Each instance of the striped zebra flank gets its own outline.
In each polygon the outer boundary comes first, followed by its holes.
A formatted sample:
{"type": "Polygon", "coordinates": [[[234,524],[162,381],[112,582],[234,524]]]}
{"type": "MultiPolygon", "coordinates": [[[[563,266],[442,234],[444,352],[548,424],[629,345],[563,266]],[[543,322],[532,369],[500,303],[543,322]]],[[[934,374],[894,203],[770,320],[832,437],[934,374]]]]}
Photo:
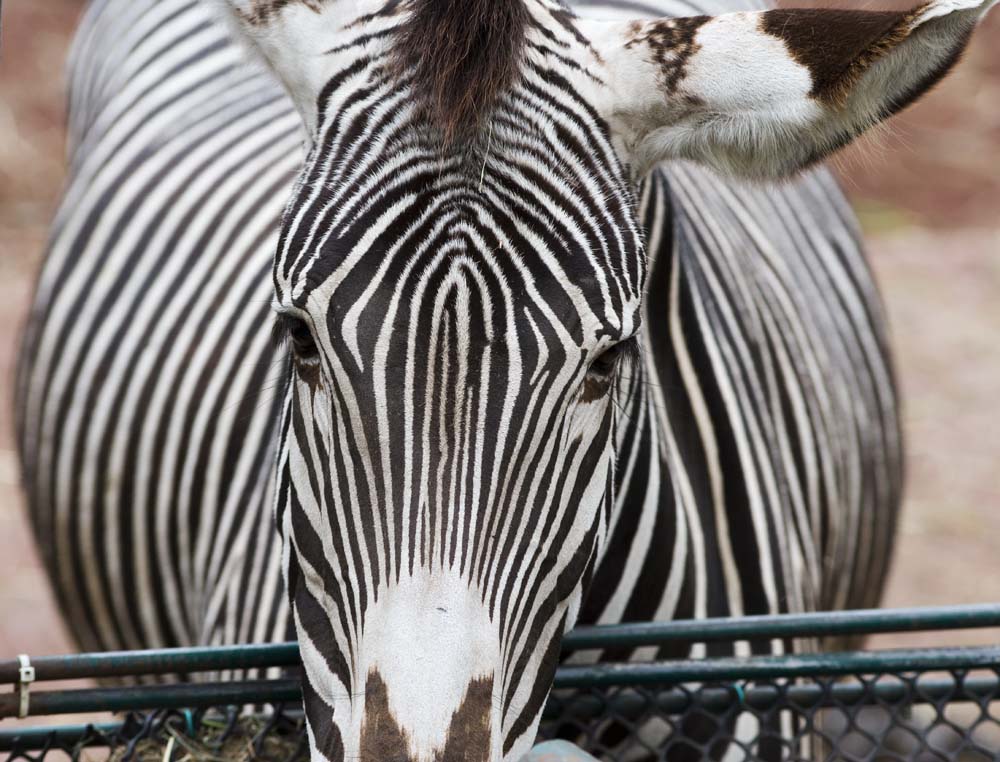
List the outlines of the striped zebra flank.
{"type": "MultiPolygon", "coordinates": [[[[89,0],[70,59],[69,182],[54,222],[17,373],[18,438],[34,529],[62,609],[81,649],[106,650],[299,639],[311,755],[314,762],[516,762],[531,748],[567,630],[577,624],[808,611],[877,605],[889,563],[903,479],[899,413],[883,311],[850,209],[829,173],[812,165],[909,102],[948,70],[990,2],[939,0],[901,14],[757,10],[752,2],[489,0],[89,0]],[[816,26],[831,30],[827,46],[817,53],[816,26]]],[[[573,661],[689,656],[686,646],[575,655],[573,661]]],[[[694,648],[693,654],[785,652],[792,643],[760,642],[694,648]]],[[[765,733],[754,752],[769,759],[781,745],[765,733]]]]}

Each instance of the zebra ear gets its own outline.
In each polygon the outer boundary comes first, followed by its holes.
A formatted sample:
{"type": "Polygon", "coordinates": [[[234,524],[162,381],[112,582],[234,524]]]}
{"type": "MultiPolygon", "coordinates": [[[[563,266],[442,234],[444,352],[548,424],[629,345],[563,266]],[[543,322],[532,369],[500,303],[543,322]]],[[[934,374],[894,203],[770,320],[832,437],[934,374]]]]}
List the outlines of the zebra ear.
{"type": "Polygon", "coordinates": [[[789,175],[825,158],[869,128],[910,104],[948,72],[959,58],[980,18],[999,0],[933,0],[909,12],[783,10],[605,25],[594,42],[611,75],[602,108],[635,172],[641,174],[661,160],[691,159],[733,176],[769,179],[789,175]]]}
{"type": "Polygon", "coordinates": [[[303,118],[307,132],[310,136],[315,126],[318,97],[328,75],[326,53],[332,46],[339,28],[338,19],[341,15],[324,6],[322,0],[210,0],[233,31],[235,36],[251,54],[275,73],[292,99],[303,118]]]}

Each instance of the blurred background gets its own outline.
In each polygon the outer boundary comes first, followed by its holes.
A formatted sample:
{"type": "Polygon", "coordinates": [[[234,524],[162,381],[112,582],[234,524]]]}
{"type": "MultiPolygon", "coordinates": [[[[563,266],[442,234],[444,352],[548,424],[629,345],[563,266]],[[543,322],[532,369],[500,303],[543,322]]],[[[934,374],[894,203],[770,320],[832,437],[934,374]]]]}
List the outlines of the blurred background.
{"type": "MultiPolygon", "coordinates": [[[[958,70],[934,94],[834,162],[868,232],[872,260],[889,306],[906,409],[909,465],[909,489],[886,605],[899,606],[1000,601],[1000,378],[1000,46],[1000,12],[995,12],[958,70]]],[[[28,305],[50,220],[64,179],[64,56],[83,0],[6,0],[3,4],[2,45],[0,49],[0,613],[0,655],[57,653],[73,650],[43,575],[23,511],[12,430],[12,383],[19,333],[28,305]]],[[[798,0],[784,4],[880,8],[913,6],[915,2],[814,2],[798,0]]],[[[971,637],[953,633],[948,642],[956,645],[971,637]]],[[[907,644],[933,641],[926,635],[906,639],[907,644]]]]}

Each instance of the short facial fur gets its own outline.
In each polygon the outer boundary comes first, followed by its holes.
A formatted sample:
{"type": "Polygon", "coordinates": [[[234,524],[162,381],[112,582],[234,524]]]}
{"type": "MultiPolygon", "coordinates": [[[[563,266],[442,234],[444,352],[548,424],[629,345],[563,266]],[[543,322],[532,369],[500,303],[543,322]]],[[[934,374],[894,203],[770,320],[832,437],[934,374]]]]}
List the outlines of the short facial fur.
{"type": "Polygon", "coordinates": [[[777,11],[618,24],[580,20],[547,0],[385,3],[308,0],[234,0],[227,6],[241,32],[272,66],[301,112],[311,148],[285,219],[274,271],[276,311],[294,349],[279,455],[277,517],[286,545],[286,576],[306,668],[305,697],[314,759],[517,760],[530,746],[555,668],[561,636],[574,622],[606,532],[614,494],[616,399],[638,331],[646,262],[633,208],[635,183],[661,160],[688,159],[740,178],[779,178],[813,164],[905,105],[948,70],[993,0],[937,0],[908,13],[777,11]],[[497,34],[506,47],[490,60],[497,34]]]}

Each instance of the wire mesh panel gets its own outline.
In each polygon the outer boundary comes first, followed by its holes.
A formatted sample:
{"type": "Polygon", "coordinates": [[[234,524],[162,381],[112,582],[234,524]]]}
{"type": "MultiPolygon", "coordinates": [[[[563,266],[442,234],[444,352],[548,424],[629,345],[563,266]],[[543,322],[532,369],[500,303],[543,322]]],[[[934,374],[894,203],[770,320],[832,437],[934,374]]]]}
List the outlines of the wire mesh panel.
{"type": "MultiPolygon", "coordinates": [[[[912,649],[670,660],[645,663],[585,663],[589,654],[667,644],[855,636],[883,632],[997,627],[1000,623],[1000,605],[927,610],[848,612],[583,628],[567,636],[564,650],[581,654],[559,670],[539,731],[539,740],[564,739],[606,762],[693,762],[697,760],[811,762],[976,762],[1000,759],[1000,647],[912,649]]],[[[0,718],[123,711],[109,724],[20,728],[12,718],[0,721],[0,753],[15,761],[50,762],[65,760],[140,762],[295,762],[309,758],[298,681],[289,672],[300,664],[296,643],[12,659],[0,662],[0,680],[14,689],[0,695],[0,718]],[[99,688],[51,689],[56,681],[83,678],[103,680],[99,688]]]]}
{"type": "MultiPolygon", "coordinates": [[[[607,762],[653,762],[661,760],[756,760],[864,762],[989,762],[1000,758],[1000,680],[996,671],[956,672],[939,674],[883,674],[854,677],[580,689],[555,691],[540,729],[540,739],[563,738],[607,762]]],[[[301,711],[281,705],[264,714],[247,714],[234,708],[191,711],[167,710],[128,714],[123,722],[83,728],[29,730],[9,744],[10,759],[34,762],[57,758],[150,762],[245,759],[266,762],[296,762],[309,756],[301,711]]]]}
{"type": "Polygon", "coordinates": [[[10,761],[38,762],[64,760],[124,762],[234,762],[238,760],[253,760],[257,762],[295,762],[308,759],[308,743],[301,711],[279,705],[265,715],[249,715],[233,707],[223,710],[212,709],[195,711],[165,710],[128,713],[122,722],[77,727],[29,730],[21,737],[6,745],[10,761]]]}
{"type": "Polygon", "coordinates": [[[1000,758],[1000,682],[995,672],[958,672],[942,674],[882,674],[842,678],[815,677],[806,679],[590,689],[558,692],[551,699],[540,733],[542,737],[569,739],[599,759],[613,762],[675,760],[781,760],[791,762],[822,760],[850,762],[994,761],[1000,758]]]}

